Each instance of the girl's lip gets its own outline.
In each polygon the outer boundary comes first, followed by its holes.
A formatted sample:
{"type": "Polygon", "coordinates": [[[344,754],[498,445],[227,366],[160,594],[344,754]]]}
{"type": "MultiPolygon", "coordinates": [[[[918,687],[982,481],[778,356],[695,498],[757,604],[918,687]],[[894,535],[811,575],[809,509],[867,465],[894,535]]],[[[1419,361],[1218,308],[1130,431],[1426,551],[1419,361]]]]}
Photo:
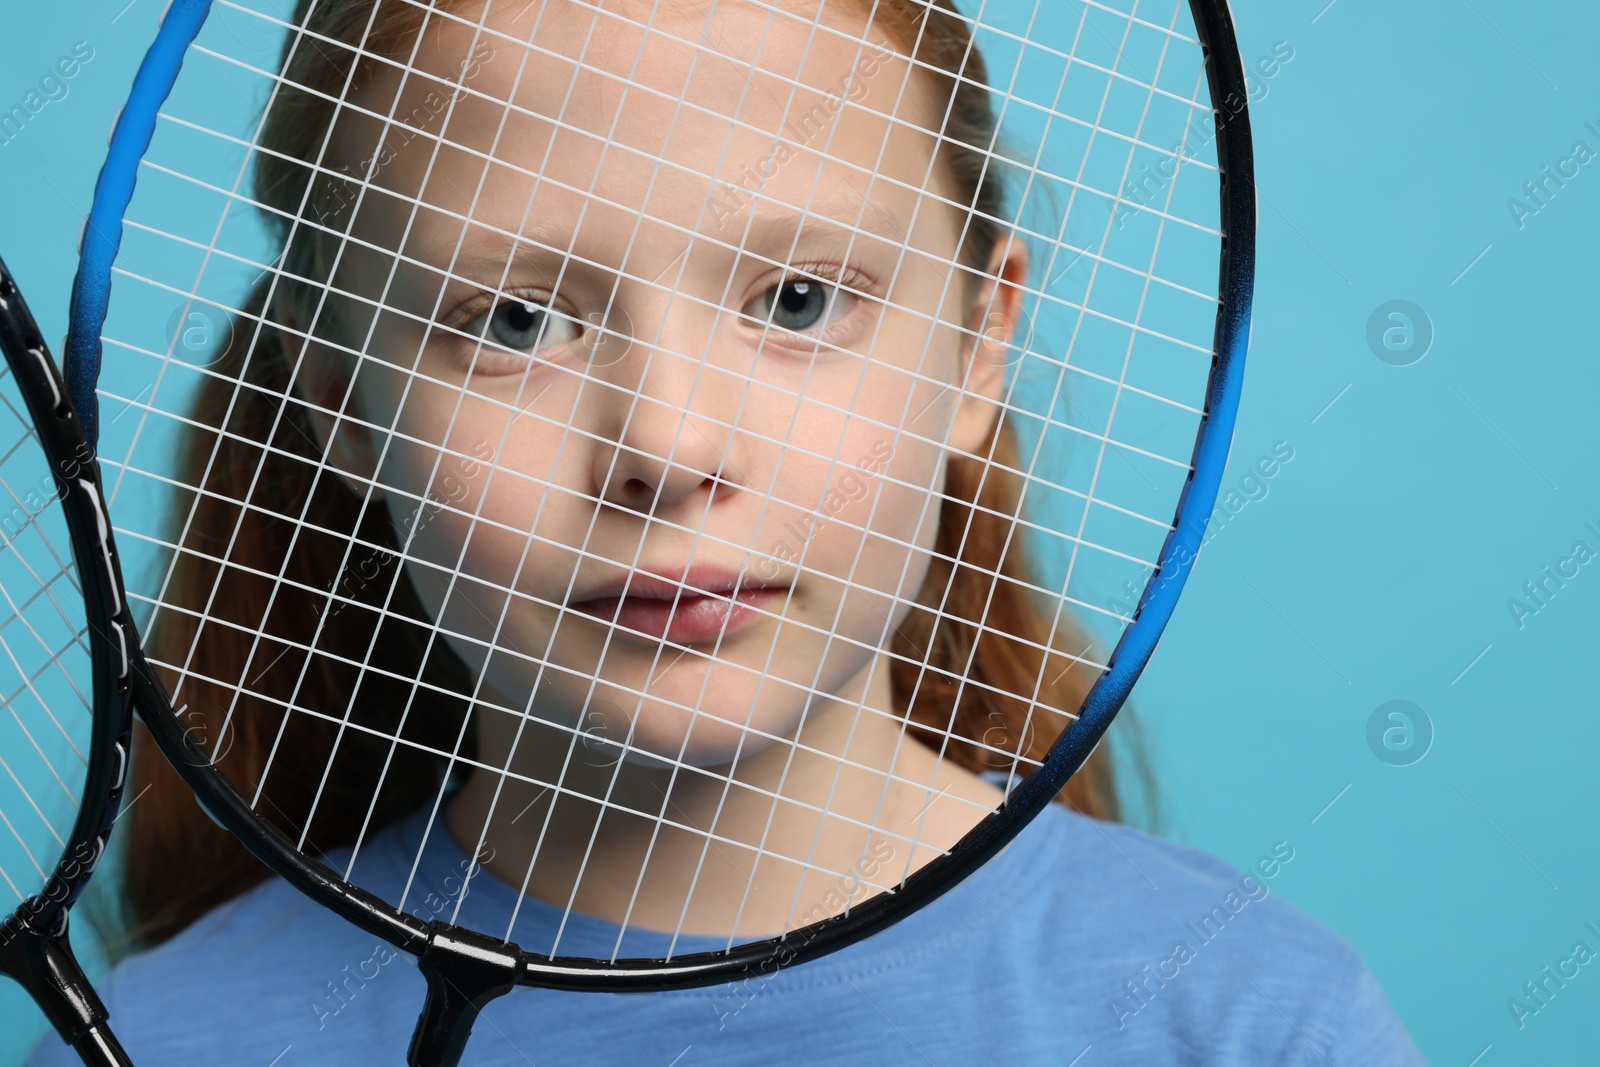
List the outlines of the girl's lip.
{"type": "Polygon", "coordinates": [[[677,570],[678,580],[661,571],[641,569],[626,573],[586,591],[583,597],[569,602],[572,610],[660,640],[684,644],[706,643],[745,628],[779,609],[789,587],[774,584],[721,567],[703,565],[677,570]]]}

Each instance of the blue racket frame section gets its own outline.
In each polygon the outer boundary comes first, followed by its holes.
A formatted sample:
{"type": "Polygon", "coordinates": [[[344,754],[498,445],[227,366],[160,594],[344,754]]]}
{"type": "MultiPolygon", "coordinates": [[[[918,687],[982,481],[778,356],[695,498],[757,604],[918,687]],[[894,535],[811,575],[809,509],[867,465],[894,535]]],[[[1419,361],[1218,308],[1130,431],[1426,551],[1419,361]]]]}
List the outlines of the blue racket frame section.
{"type": "MultiPolygon", "coordinates": [[[[211,813],[280,876],[347,919],[418,956],[433,990],[481,989],[484,1000],[515,984],[622,992],[710,985],[817,957],[867,936],[933,900],[1004,848],[1088,759],[1150,658],[1194,564],[1224,473],[1238,410],[1251,321],[1257,216],[1247,90],[1227,0],[1189,0],[1207,57],[1207,75],[1216,112],[1218,164],[1222,173],[1222,249],[1213,363],[1189,476],[1151,578],[1107,666],[1086,697],[1078,721],[1053,745],[1042,766],[1018,784],[998,811],[970,832],[948,855],[913,873],[899,889],[783,938],[665,961],[640,959],[608,961],[528,956],[516,948],[438,923],[424,925],[342,881],[335,872],[295,851],[290,842],[251,810],[171,717],[170,702],[148,674],[139,708],[163,749],[211,813]]],[[[101,365],[101,334],[108,307],[111,273],[140,162],[149,145],[159,110],[176,82],[185,52],[205,22],[211,0],[173,0],[115,127],[82,240],[80,265],[74,282],[65,374],[72,399],[92,444],[95,431],[95,388],[101,365]]],[[[448,1046],[465,1037],[445,1038],[452,1008],[430,996],[428,1028],[448,1046]]]]}
{"type": "Polygon", "coordinates": [[[150,145],[159,111],[174,86],[189,46],[198,34],[212,6],[210,0],[173,0],[164,16],[156,38],[139,66],[129,97],[113,127],[107,158],[98,176],[91,207],[80,238],[80,262],[73,283],[69,314],[69,331],[63,357],[63,372],[70,398],[91,447],[97,444],[98,412],[96,389],[102,362],[101,332],[108,312],[112,270],[121,243],[124,217],[133,195],[139,165],[150,145]]]}

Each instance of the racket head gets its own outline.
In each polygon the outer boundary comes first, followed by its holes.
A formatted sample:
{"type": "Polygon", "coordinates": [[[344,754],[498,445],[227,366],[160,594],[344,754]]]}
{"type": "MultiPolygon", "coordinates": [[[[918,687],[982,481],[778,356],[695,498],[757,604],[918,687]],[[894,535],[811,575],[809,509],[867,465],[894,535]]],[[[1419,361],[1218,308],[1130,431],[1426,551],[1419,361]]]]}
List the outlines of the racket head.
{"type": "Polygon", "coordinates": [[[0,465],[0,496],[6,503],[0,547],[0,696],[4,709],[0,724],[0,881],[11,898],[9,914],[0,923],[0,969],[23,985],[66,1043],[79,1047],[87,1062],[124,1062],[105,1024],[105,1012],[66,941],[70,912],[105,855],[129,773],[131,713],[129,650],[136,638],[122,595],[97,469],[79,430],[55,363],[8,268],[0,260],[0,343],[6,362],[0,374],[0,435],[6,443],[0,465]]]}
{"type": "MultiPolygon", "coordinates": [[[[1045,242],[1047,280],[1030,279],[1028,323],[1014,334],[1004,401],[1012,415],[1033,421],[1036,452],[1060,447],[1060,433],[1099,439],[1099,452],[1069,522],[1058,513],[1034,525],[1034,533],[1062,532],[1069,551],[1107,548],[1086,531],[1096,521],[1149,520],[1148,508],[1114,501],[1095,515],[1097,479],[1117,456],[1166,501],[1172,517],[1144,523],[1129,550],[1103,552],[1112,573],[1137,589],[1137,603],[1114,610],[1075,584],[1070,566],[1054,595],[1099,619],[1108,654],[1072,722],[1039,759],[1016,760],[1007,799],[945,854],[845,912],[775,937],[669,958],[581,958],[531,952],[437,922],[427,924],[345,882],[342,874],[309,857],[215,769],[146,664],[135,671],[142,713],[160,747],[211,813],[278,873],[343,916],[446,969],[471,955],[484,965],[484,990],[519,983],[619,991],[707,985],[818,956],[872,933],[935,898],[1001,850],[1060,791],[1097,745],[1153,651],[1194,563],[1227,459],[1241,388],[1253,285],[1255,208],[1246,87],[1228,6],[1219,0],[1193,0],[1134,15],[1113,5],[1073,8],[1077,33],[1033,43],[1029,10],[987,5],[977,15],[975,39],[1006,61],[990,60],[991,84],[1002,89],[1027,62],[1058,62],[1073,103],[1007,98],[1006,105],[1057,121],[1069,144],[1112,144],[1118,167],[1082,148],[1083,160],[1052,174],[1070,207],[1054,229],[1027,231],[1045,242]],[[1133,420],[1161,447],[1132,448],[1108,429],[1118,406],[1133,420]],[[1130,377],[1130,367],[1157,376],[1163,366],[1189,391],[1181,401],[1130,377]],[[1076,413],[1059,406],[1048,384],[1074,372],[1076,413]],[[1041,376],[1033,360],[1046,361],[1044,402],[1017,401],[1022,384],[1041,376]],[[1065,321],[1066,352],[1036,350],[1065,321]],[[1112,353],[1106,367],[1091,362],[1099,350],[1112,353]],[[1069,76],[1090,78],[1092,90],[1066,81],[1069,76]],[[1144,120],[1159,111],[1166,117],[1145,131],[1144,120]],[[1161,250],[1185,245],[1168,264],[1161,250]]],[[[184,337],[165,323],[114,320],[138,301],[111,304],[110,292],[138,287],[176,299],[184,326],[194,308],[211,318],[241,309],[239,278],[284,271],[281,263],[229,238],[230,211],[242,204],[249,130],[216,135],[178,77],[227,66],[273,91],[276,57],[249,32],[277,22],[264,7],[174,0],[114,131],[75,280],[68,374],[75,401],[90,407],[102,367],[147,366],[104,398],[154,424],[182,422],[182,399],[158,392],[162,373],[205,372],[210,353],[184,363],[184,337]],[[139,197],[160,184],[203,192],[223,206],[194,236],[168,232],[159,205],[139,216],[139,197]],[[217,150],[209,181],[176,161],[186,143],[199,156],[206,138],[217,150]],[[194,269],[196,256],[228,264],[214,290],[194,269]],[[181,244],[183,265],[164,276],[147,269],[181,244]]],[[[135,436],[106,451],[123,475],[141,474],[135,436]]],[[[1030,469],[1026,474],[1063,499],[1073,492],[1030,469]]],[[[1130,476],[1117,476],[1129,500],[1147,498],[1130,476]]],[[[122,531],[157,545],[162,535],[124,525],[122,531]]]]}

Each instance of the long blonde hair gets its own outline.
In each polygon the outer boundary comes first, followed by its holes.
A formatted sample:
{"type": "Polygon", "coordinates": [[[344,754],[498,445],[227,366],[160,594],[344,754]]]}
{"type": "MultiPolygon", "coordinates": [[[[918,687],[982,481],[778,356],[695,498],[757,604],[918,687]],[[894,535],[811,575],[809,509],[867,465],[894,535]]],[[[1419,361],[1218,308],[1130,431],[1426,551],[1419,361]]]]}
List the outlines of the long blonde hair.
{"type": "MultiPolygon", "coordinates": [[[[471,677],[443,643],[427,641],[428,620],[403,573],[392,524],[368,510],[342,480],[317,476],[323,455],[290,375],[293,341],[272,324],[263,283],[234,323],[235,342],[198,391],[180,451],[180,485],[203,487],[178,502],[172,521],[182,540],[148,645],[154,661],[184,665],[166,679],[191,725],[208,738],[232,715],[217,764],[249,795],[261,786],[257,809],[314,852],[354,842],[381,782],[367,833],[415,809],[438,788],[445,761],[467,719],[471,677]],[[360,582],[341,575],[339,562],[351,537],[384,548],[363,561],[360,582]],[[392,745],[419,663],[430,714],[410,716],[392,745]],[[290,701],[327,716],[290,713],[290,701]],[[302,647],[320,618],[316,648],[302,647]]],[[[965,769],[981,770],[1041,759],[1098,672],[1074,658],[1088,642],[1042,607],[1015,527],[1022,487],[1016,429],[1002,416],[986,445],[991,459],[951,456],[933,564],[891,646],[893,698],[918,735],[965,769]]],[[[295,19],[318,43],[289,51],[283,84],[261,132],[253,190],[285,250],[285,275],[316,280],[327,274],[314,242],[288,239],[296,215],[330,195],[313,183],[344,182],[297,161],[319,159],[339,90],[361,76],[355,46],[370,55],[405,57],[430,12],[413,0],[300,0],[295,19]]],[[[120,905],[124,948],[152,946],[267,877],[263,868],[205,815],[151,744],[136,751],[134,792],[143,799],[123,819],[120,905]]],[[[935,165],[944,166],[957,202],[973,205],[960,258],[979,277],[1003,236],[1004,189],[990,161],[998,136],[983,60],[950,0],[851,0],[913,55],[946,125],[935,165]]],[[[1058,798],[1081,812],[1109,820],[1121,816],[1111,760],[1103,746],[1058,798]]]]}

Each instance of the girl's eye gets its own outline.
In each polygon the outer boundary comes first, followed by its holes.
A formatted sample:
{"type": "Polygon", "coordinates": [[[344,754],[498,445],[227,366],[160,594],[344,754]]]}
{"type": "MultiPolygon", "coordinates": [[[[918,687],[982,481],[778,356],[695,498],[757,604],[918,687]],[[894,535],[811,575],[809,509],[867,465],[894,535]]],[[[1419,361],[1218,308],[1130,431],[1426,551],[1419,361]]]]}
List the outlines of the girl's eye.
{"type": "Polygon", "coordinates": [[[744,313],[788,332],[804,332],[819,327],[826,328],[848,311],[854,296],[842,290],[838,283],[807,276],[796,276],[785,280],[752,300],[744,313]]]}
{"type": "Polygon", "coordinates": [[[492,309],[477,316],[463,328],[469,336],[481,337],[499,347],[515,351],[533,352],[545,347],[570,343],[579,336],[578,324],[541,304],[519,298],[510,298],[497,303],[492,309]]]}

